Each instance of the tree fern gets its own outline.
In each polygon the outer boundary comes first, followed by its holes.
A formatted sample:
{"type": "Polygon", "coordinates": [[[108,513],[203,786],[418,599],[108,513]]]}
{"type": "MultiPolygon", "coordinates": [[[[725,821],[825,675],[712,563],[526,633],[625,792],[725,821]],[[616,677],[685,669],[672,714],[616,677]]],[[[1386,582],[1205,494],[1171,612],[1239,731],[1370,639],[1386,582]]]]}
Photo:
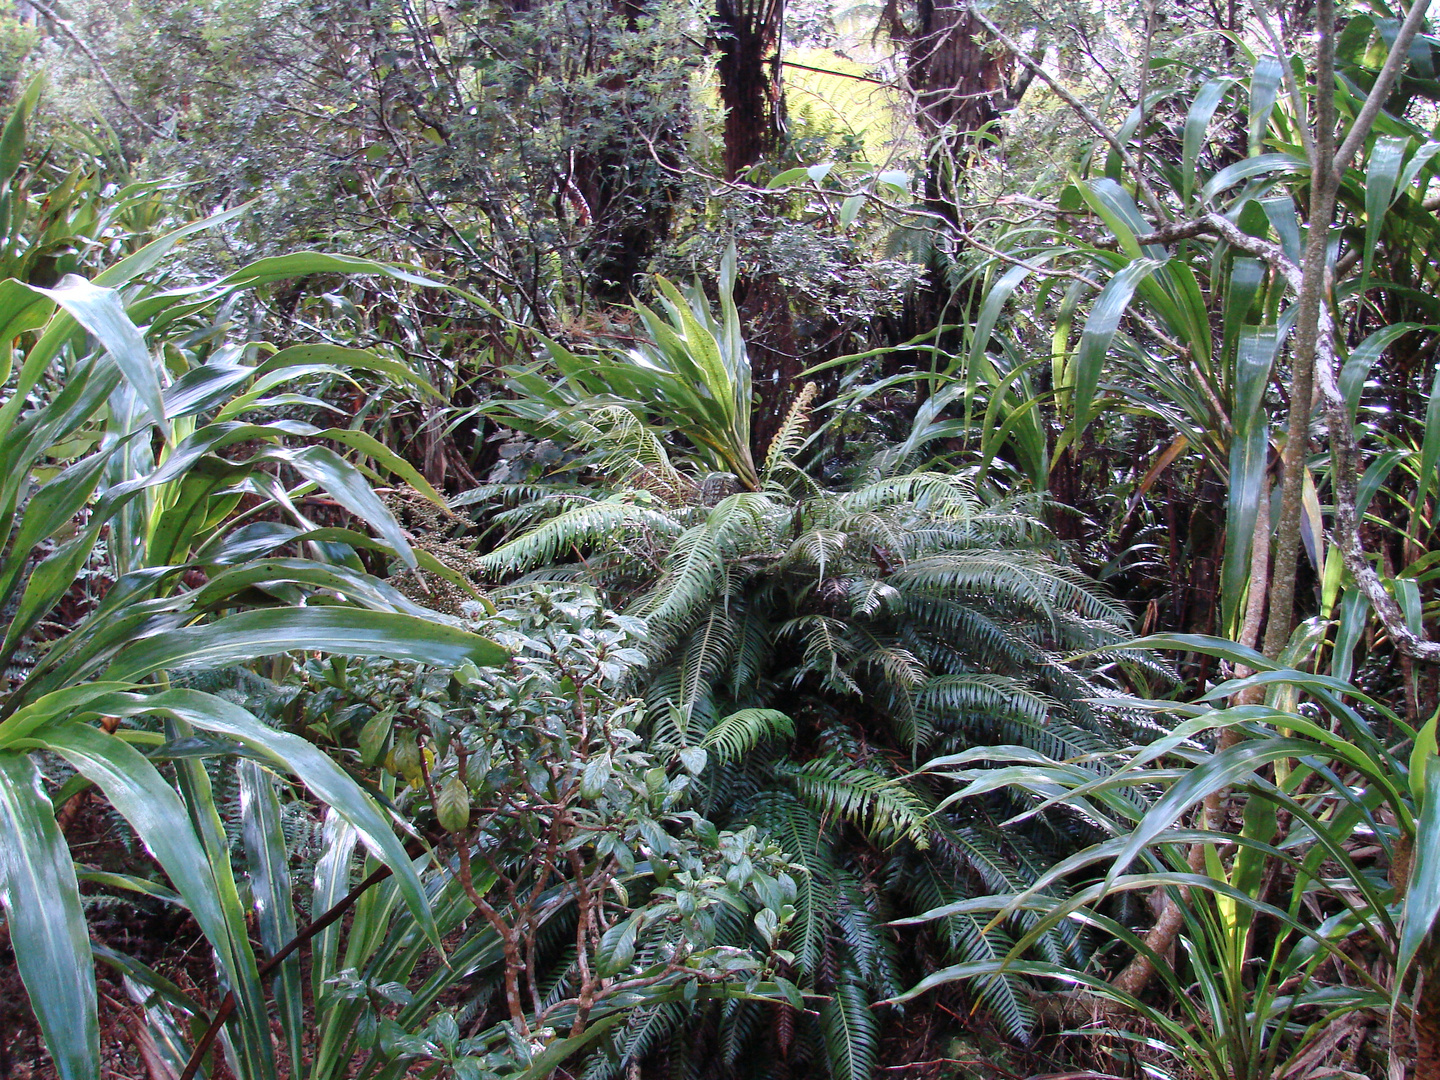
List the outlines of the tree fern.
{"type": "MultiPolygon", "coordinates": [[[[612,530],[590,529],[572,501],[558,514],[537,507],[527,547],[517,535],[490,558],[517,569],[539,565],[515,556],[585,557],[562,570],[609,591],[614,602],[646,615],[650,633],[646,693],[656,745],[709,750],[708,764],[691,782],[697,810],[721,825],[755,824],[783,848],[797,867],[797,896],[785,946],[795,954],[796,981],[832,996],[820,1019],[798,1014],[789,1068],[813,1054],[809,1070],[846,1078],[870,1074],[880,1017],[867,1007],[915,973],[896,969],[913,958],[896,952],[890,910],[926,910],[948,897],[1023,889],[1036,877],[1034,863],[1088,842],[1092,823],[1050,810],[1035,816],[1036,799],[993,794],[983,807],[941,805],[956,783],[931,774],[902,781],[892,774],[907,757],[954,753],[978,745],[1027,745],[1056,760],[1087,759],[1099,770],[1108,754],[1146,721],[1106,702],[1128,613],[1064,560],[1060,544],[1037,518],[1038,500],[982,498],[970,477],[933,471],[901,473],[893,457],[849,490],[776,482],[803,431],[803,405],[797,404],[765,460],[762,491],[723,490],[717,498],[704,471],[677,466],[692,486],[631,493],[616,501],[664,520],[616,515],[612,530]],[[1002,834],[995,823],[1018,817],[1002,834]]],[[[775,1011],[729,1003],[703,1012],[717,1025],[707,1075],[735,1076],[725,1060],[758,1063],[775,1011]]],[[[985,930],[983,919],[955,921],[945,932],[946,961],[992,957],[1007,931],[1030,925],[1023,915],[1007,927],[985,930]]],[[[1023,985],[1008,975],[977,994],[1005,1031],[1021,1039],[1030,1024],[1023,985]]],[[[1045,934],[1036,947],[1045,957],[1077,956],[1077,938],[1067,929],[1045,934]]],[[[665,349],[688,347],[672,306],[665,314],[676,339],[657,333],[665,349]]],[[[691,1017],[670,1039],[689,1046],[701,1021],[691,1017]]],[[[735,934],[749,932],[737,914],[735,934]]],[[[632,473],[627,487],[648,482],[632,473]]]]}

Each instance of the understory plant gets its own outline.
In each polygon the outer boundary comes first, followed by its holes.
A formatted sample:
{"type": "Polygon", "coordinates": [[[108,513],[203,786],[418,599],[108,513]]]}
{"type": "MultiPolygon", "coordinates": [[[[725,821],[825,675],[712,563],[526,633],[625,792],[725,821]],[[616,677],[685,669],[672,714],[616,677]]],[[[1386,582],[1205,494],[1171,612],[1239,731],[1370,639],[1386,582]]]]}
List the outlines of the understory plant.
{"type": "MultiPolygon", "coordinates": [[[[691,778],[645,746],[638,731],[644,703],[627,693],[644,626],[606,611],[585,591],[543,591],[518,596],[498,610],[477,603],[467,624],[512,650],[505,666],[441,668],[315,658],[294,671],[283,685],[250,691],[257,702],[281,702],[272,719],[282,726],[302,726],[368,779],[424,838],[428,849],[413,860],[445,947],[428,937],[385,864],[358,849],[358,833],[333,810],[328,812],[309,880],[294,858],[282,822],[311,809],[252,762],[240,762],[246,877],[267,951],[296,938],[296,911],[309,905],[314,932],[274,972],[275,1011],[284,1030],[290,1075],[312,1079],[358,1076],[399,1077],[419,1068],[465,1078],[541,1078],[576,1056],[624,1067],[627,1048],[611,1031],[635,1013],[671,1004],[724,1000],[803,1001],[775,967],[790,958],[781,945],[797,889],[781,849],[752,830],[723,831],[683,806],[691,778]]],[[[153,1034],[179,1068],[196,1045],[188,1032],[205,1014],[157,974],[132,963],[128,972],[146,996],[153,1034]]]]}
{"type": "MultiPolygon", "coordinates": [[[[648,421],[671,391],[636,401],[613,395],[571,393],[579,385],[564,362],[552,388],[503,407],[528,431],[556,439],[578,469],[597,470],[605,486],[587,489],[561,475],[518,485],[491,485],[463,495],[456,504],[509,499],[494,519],[507,535],[477,563],[508,589],[578,581],[599,589],[626,613],[647,620],[645,679],[650,744],[697,772],[696,806],[719,822],[757,826],[803,865],[791,943],[796,984],[828,998],[816,1015],[743,1004],[705,1014],[669,1010],[633,1036],[647,1054],[676,1054],[708,1076],[762,1065],[758,1040],[776,1038],[790,1068],[822,1068],[845,1080],[870,1074],[880,1037],[880,1016],[870,1005],[897,994],[907,970],[885,921],[979,893],[1023,888],[1057,859],[1093,838],[1085,826],[1040,813],[1004,834],[992,823],[1025,806],[939,805],[948,789],[913,770],[929,757],[994,743],[1020,744],[1059,758],[1090,755],[1100,776],[1128,724],[1146,726],[1145,717],[1112,703],[1117,665],[1165,676],[1143,653],[1114,650],[1125,634],[1128,614],[1076,569],[1024,499],[986,501],[967,476],[915,470],[923,446],[881,454],[848,485],[823,488],[798,467],[815,391],[805,388],[751,480],[715,471],[690,430],[648,421]],[[1092,656],[1083,666],[1067,662],[1076,650],[1092,656]]],[[[938,948],[947,960],[997,959],[1011,948],[1007,931],[963,915],[945,923],[938,948]]],[[[1018,982],[1004,978],[979,986],[981,1001],[1007,1034],[1028,1040],[1035,1017],[1018,982]]],[[[1056,960],[1084,956],[1082,939],[1062,927],[1043,937],[1056,960]]],[[[710,336],[666,337],[671,346],[706,353],[710,336]]]]}
{"type": "Polygon", "coordinates": [[[1432,936],[1440,909],[1437,891],[1435,719],[1416,731],[1386,705],[1339,679],[1297,670],[1325,627],[1309,625],[1279,662],[1223,640],[1182,635],[1143,638],[1137,645],[1205,651],[1256,673],[1215,687],[1193,704],[1151,703],[1179,720],[1165,736],[1127,751],[1125,763],[1099,780],[1080,765],[1009,745],[931,762],[924,768],[963,785],[955,800],[983,799],[999,788],[1017,787],[1104,829],[1104,837],[1047,870],[1029,889],[972,898],[902,921],[909,925],[969,914],[1000,925],[1022,916],[1031,923],[1005,957],[938,970],[898,997],[905,1002],[947,983],[1018,975],[1067,993],[1059,997],[1076,1036],[1085,1017],[1104,1016],[1111,1063],[1142,1060],[1149,1075],[1260,1079],[1301,1075],[1352,1075],[1369,1030],[1382,1029],[1392,1071],[1410,1044],[1424,1065],[1439,1058],[1427,995],[1436,967],[1432,936]],[[1029,953],[1044,932],[1066,923],[1106,941],[1088,964],[1059,963],[1029,953]],[[1124,896],[1166,896],[1183,921],[1173,952],[1159,951],[1124,896]],[[1149,992],[1129,989],[1113,967],[1138,956],[1156,973],[1149,992]],[[1246,704],[1246,690],[1262,691],[1246,704]]]}
{"type": "MultiPolygon", "coordinates": [[[[232,700],[171,683],[169,675],[302,650],[450,665],[503,663],[508,650],[434,615],[365,570],[362,558],[422,562],[368,481],[379,468],[426,489],[411,467],[358,431],[271,417],[276,408],[323,402],[283,391],[284,384],[310,377],[354,378],[359,371],[414,382],[404,367],[376,355],[326,346],[267,347],[225,342],[206,315],[238,293],[304,272],[400,273],[374,263],[310,253],[263,261],[202,285],[165,289],[164,260],[186,234],[223,225],[225,215],[165,235],[90,280],[70,275],[50,289],[12,279],[0,283],[1,376],[0,603],[8,619],[0,653],[0,876],[7,927],[29,998],[60,1076],[92,1078],[101,1068],[93,959],[72,857],[56,820],[57,805],[93,783],[132,828],[213,950],[219,981],[236,1006],[222,1043],[237,1076],[274,1077],[276,1064],[260,970],[204,756],[239,752],[304,785],[394,874],[395,889],[422,934],[438,944],[439,933],[423,883],[387,812],[333,761],[301,737],[269,727],[232,700]],[[306,513],[317,492],[340,510],[341,527],[320,528],[306,513]],[[69,763],[77,778],[57,792],[47,786],[45,754],[69,763]],[[330,448],[352,447],[374,464],[363,468],[330,448]]],[[[121,875],[120,883],[149,894],[157,883],[121,875]]]]}

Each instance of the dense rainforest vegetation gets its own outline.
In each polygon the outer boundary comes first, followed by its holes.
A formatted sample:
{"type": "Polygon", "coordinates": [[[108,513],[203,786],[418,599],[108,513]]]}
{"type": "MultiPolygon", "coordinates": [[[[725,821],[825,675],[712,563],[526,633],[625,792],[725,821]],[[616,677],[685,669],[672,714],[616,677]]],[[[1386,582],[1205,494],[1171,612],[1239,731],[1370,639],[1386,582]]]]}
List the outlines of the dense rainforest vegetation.
{"type": "Polygon", "coordinates": [[[6,0],[0,28],[0,1078],[876,1080],[1440,1078],[1440,297],[1440,46],[1423,1],[885,0],[6,0]]]}

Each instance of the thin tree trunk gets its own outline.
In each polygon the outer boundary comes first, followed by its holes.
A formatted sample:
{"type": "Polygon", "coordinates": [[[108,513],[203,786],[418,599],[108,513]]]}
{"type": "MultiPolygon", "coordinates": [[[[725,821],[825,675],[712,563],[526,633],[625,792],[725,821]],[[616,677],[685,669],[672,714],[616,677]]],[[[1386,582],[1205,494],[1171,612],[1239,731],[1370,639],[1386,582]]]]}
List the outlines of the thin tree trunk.
{"type": "Polygon", "coordinates": [[[1335,11],[1333,0],[1319,0],[1317,7],[1319,37],[1316,76],[1316,115],[1311,166],[1311,196],[1292,359],[1287,441],[1282,456],[1282,488],[1280,514],[1277,522],[1269,617],[1262,651],[1275,659],[1289,640],[1294,618],[1296,575],[1301,538],[1302,497],[1310,439],[1309,434],[1314,402],[1314,378],[1321,305],[1325,303],[1326,268],[1330,231],[1334,216],[1338,179],[1335,174],[1336,118],[1333,93],[1328,92],[1334,81],[1335,11]]]}

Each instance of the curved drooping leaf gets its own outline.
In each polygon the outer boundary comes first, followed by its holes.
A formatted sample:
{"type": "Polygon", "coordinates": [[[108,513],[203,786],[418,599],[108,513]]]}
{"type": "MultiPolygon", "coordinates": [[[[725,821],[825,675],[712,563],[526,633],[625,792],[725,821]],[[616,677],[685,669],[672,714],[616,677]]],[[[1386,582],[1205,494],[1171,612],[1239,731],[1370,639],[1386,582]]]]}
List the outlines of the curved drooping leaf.
{"type": "Polygon", "coordinates": [[[1141,258],[1132,262],[1112,277],[1099,294],[1086,321],[1072,367],[1071,385],[1074,439],[1083,433],[1091,421],[1091,409],[1101,372],[1122,318],[1143,278],[1155,273],[1165,264],[1157,259],[1141,258]]]}
{"type": "Polygon", "coordinates": [[[292,773],[353,828],[366,847],[393,872],[415,920],[439,944],[422,885],[411,864],[411,860],[371,798],[323,752],[300,737],[263,725],[248,711],[218,697],[192,690],[175,689],[153,694],[123,694],[92,704],[92,708],[116,715],[141,715],[151,713],[172,716],[199,729],[224,735],[262,752],[281,768],[292,773]]]}
{"type": "Polygon", "coordinates": [[[406,614],[329,606],[277,609],[243,612],[197,626],[165,631],[140,640],[122,651],[112,664],[107,678],[133,682],[155,672],[223,667],[293,650],[319,651],[344,656],[374,656],[450,668],[468,662],[484,667],[507,663],[510,653],[503,647],[478,635],[406,614]]]}
{"type": "Polygon", "coordinates": [[[9,935],[19,971],[57,1071],[64,1080],[91,1080],[100,1075],[100,1053],[94,972],[87,929],[69,848],[55,823],[54,808],[44,792],[41,774],[27,755],[0,750],[0,900],[4,901],[9,935]]]}

